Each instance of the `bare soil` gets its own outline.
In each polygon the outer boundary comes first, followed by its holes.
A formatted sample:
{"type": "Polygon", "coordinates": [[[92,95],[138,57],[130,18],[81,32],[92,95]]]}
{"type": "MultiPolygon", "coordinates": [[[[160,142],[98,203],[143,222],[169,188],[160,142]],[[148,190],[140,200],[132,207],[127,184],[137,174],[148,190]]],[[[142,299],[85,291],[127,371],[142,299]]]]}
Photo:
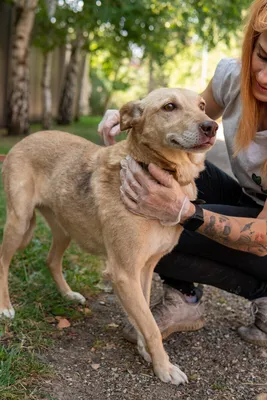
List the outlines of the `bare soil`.
{"type": "Polygon", "coordinates": [[[144,400],[169,400],[173,399],[194,400],[256,400],[260,393],[267,393],[267,350],[243,342],[236,333],[236,327],[249,322],[249,303],[245,300],[213,288],[205,287],[204,301],[206,306],[206,326],[198,332],[173,334],[165,343],[165,347],[172,361],[178,364],[189,378],[189,384],[177,387],[170,384],[164,384],[155,377],[150,366],[140,357],[135,346],[129,343],[122,337],[121,328],[125,317],[113,294],[104,293],[87,303],[93,314],[62,332],[62,336],[49,352],[41,356],[42,360],[52,366],[55,372],[54,377],[41,382],[41,389],[46,399],[61,400],[144,400]]]}

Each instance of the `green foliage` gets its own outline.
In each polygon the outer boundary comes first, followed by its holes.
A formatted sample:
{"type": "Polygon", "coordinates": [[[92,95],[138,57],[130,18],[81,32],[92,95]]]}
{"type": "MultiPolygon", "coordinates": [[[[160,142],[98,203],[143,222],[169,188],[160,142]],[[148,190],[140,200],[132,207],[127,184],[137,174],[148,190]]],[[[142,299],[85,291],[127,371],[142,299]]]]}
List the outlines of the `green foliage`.
{"type": "Polygon", "coordinates": [[[77,36],[82,34],[84,38],[84,48],[91,53],[92,77],[95,82],[102,81],[96,85],[103,91],[92,94],[92,106],[101,113],[109,103],[113,92],[122,92],[128,90],[136,79],[132,70],[132,63],[142,64],[146,59],[153,60],[153,65],[161,69],[160,80],[167,81],[164,77],[166,63],[188,48],[197,44],[200,47],[204,45],[210,50],[222,42],[229,44],[231,39],[240,29],[240,24],[251,0],[240,0],[236,2],[229,0],[173,0],[172,2],[164,0],[133,0],[129,1],[121,0],[89,1],[80,2],[76,0],[61,0],[57,2],[56,12],[52,19],[48,15],[46,0],[39,0],[34,33],[34,44],[41,48],[43,52],[49,51],[60,45],[74,40],[77,36]],[[95,98],[99,98],[100,104],[96,107],[95,98]]]}
{"type": "Polygon", "coordinates": [[[68,27],[64,19],[63,20],[64,16],[61,9],[57,6],[55,13],[52,18],[49,15],[46,0],[39,0],[33,32],[33,45],[41,49],[44,53],[49,52],[53,50],[57,47],[59,47],[65,43],[67,39],[68,27]]]}

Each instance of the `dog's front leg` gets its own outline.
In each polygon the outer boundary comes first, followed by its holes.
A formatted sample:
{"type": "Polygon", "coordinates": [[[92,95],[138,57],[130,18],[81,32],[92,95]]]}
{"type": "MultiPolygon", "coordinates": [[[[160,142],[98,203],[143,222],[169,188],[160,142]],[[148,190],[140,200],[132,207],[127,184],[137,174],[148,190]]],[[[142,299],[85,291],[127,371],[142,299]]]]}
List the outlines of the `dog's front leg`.
{"type": "MultiPolygon", "coordinates": [[[[147,303],[142,290],[141,285],[140,276],[134,276],[131,274],[126,272],[124,268],[117,265],[115,270],[117,274],[112,274],[114,287],[123,307],[128,314],[131,321],[140,333],[138,338],[139,342],[139,349],[142,355],[147,359],[145,348],[147,348],[151,357],[155,374],[164,382],[170,382],[177,385],[187,382],[187,377],[179,368],[179,367],[170,363],[169,358],[163,347],[161,334],[147,303]]],[[[133,268],[128,270],[134,271],[136,269],[133,268]]]]}

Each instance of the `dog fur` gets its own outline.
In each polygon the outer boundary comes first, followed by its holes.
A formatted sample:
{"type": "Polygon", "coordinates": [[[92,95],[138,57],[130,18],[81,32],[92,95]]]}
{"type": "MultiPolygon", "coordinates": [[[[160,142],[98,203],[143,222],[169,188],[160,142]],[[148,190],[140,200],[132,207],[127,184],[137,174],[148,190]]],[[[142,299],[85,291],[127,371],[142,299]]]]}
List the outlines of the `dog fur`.
{"type": "Polygon", "coordinates": [[[71,240],[76,241],[86,252],[106,257],[106,275],[112,282],[118,297],[138,333],[138,351],[148,361],[152,361],[155,374],[163,381],[179,384],[187,381],[186,375],[175,365],[171,364],[163,347],[161,335],[149,308],[150,288],[154,268],[162,256],[171,251],[177,243],[183,228],[179,225],[172,227],[164,226],[155,220],[150,220],[133,214],[126,209],[120,198],[120,161],[127,155],[144,164],[152,162],[169,171],[182,186],[185,193],[192,200],[196,199],[197,192],[194,180],[204,168],[204,153],[210,148],[210,144],[205,145],[204,135],[198,125],[209,119],[203,110],[203,99],[194,92],[180,89],[157,89],[141,101],[129,103],[121,109],[121,129],[129,130],[127,139],[109,147],[100,147],[80,137],[59,131],[45,131],[32,134],[21,141],[12,148],[3,165],[3,180],[7,201],[7,219],[5,227],[0,260],[0,315],[12,318],[14,314],[8,291],[8,271],[11,260],[15,252],[26,247],[32,238],[35,224],[35,209],[39,210],[51,228],[53,240],[48,257],[48,266],[59,290],[63,296],[82,302],[86,301],[81,294],[73,292],[62,275],[62,257],[71,240]],[[170,103],[175,104],[175,110],[167,111],[165,106],[170,103]]]}

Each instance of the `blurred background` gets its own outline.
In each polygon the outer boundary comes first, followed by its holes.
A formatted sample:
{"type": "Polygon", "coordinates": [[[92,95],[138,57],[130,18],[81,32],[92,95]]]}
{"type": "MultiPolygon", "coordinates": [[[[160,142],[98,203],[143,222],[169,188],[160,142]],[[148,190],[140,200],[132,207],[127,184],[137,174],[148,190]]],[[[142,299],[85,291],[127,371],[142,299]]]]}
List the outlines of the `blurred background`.
{"type": "Polygon", "coordinates": [[[155,88],[163,86],[190,88],[199,92],[203,90],[211,77],[219,60],[224,57],[239,57],[244,18],[250,1],[244,0],[62,0],[0,0],[0,153],[6,153],[12,144],[28,133],[41,129],[57,128],[81,135],[95,141],[101,140],[97,137],[97,125],[106,108],[120,108],[125,102],[142,97],[155,88]]]}

